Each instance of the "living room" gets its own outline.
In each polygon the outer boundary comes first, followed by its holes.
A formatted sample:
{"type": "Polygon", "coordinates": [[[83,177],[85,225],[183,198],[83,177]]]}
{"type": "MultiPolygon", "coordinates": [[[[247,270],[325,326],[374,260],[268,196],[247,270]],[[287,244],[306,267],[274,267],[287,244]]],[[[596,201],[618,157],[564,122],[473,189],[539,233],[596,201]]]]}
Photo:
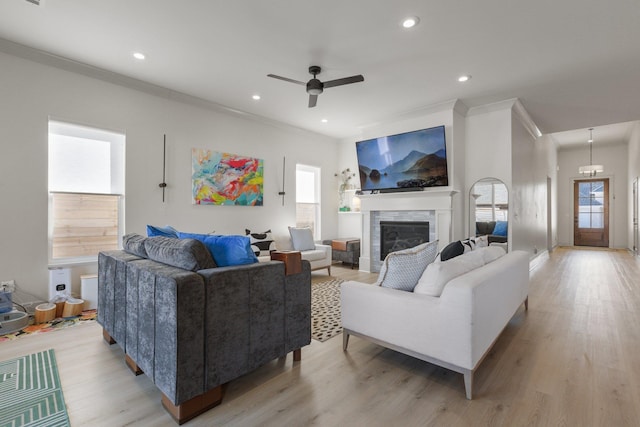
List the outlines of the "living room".
{"type": "MultiPolygon", "coordinates": [[[[587,128],[594,127],[593,162],[603,164],[605,176],[611,179],[610,249],[634,250],[633,205],[633,182],[640,173],[640,99],[629,86],[615,87],[614,80],[638,73],[638,61],[622,57],[632,26],[608,24],[599,36],[604,41],[617,40],[618,51],[585,59],[588,71],[584,78],[593,87],[594,95],[586,96],[579,86],[562,75],[537,91],[547,94],[564,88],[566,100],[561,106],[521,95],[524,87],[542,85],[539,75],[522,77],[522,86],[502,80],[484,87],[486,94],[457,82],[450,87],[439,81],[416,83],[415,96],[396,111],[374,108],[365,117],[361,105],[383,103],[385,92],[371,96],[370,85],[394,85],[381,70],[371,74],[354,59],[337,60],[357,55],[342,48],[318,77],[328,80],[362,72],[366,81],[343,88],[331,88],[319,96],[316,109],[309,109],[304,89],[267,78],[269,72],[306,80],[308,65],[324,65],[322,47],[305,39],[307,53],[267,57],[260,49],[279,50],[273,47],[256,47],[246,54],[256,60],[256,81],[265,81],[261,101],[249,99],[256,87],[246,87],[247,93],[219,91],[202,98],[189,82],[196,76],[187,72],[180,87],[165,87],[146,67],[171,71],[180,77],[187,67],[187,57],[161,58],[160,51],[149,51],[146,64],[132,61],[121,68],[104,66],[99,52],[76,58],[61,45],[56,50],[5,30],[0,33],[0,72],[3,151],[0,161],[0,189],[4,210],[0,248],[0,280],[14,280],[19,289],[42,300],[48,299],[49,267],[53,267],[49,253],[48,121],[57,120],[125,133],[126,155],[124,231],[143,234],[147,224],[170,225],[185,232],[244,234],[245,229],[286,234],[288,226],[296,224],[296,165],[311,165],[321,169],[320,239],[362,236],[361,229],[341,236],[337,178],[333,175],[346,168],[357,169],[355,141],[445,125],[450,174],[451,228],[439,238],[444,242],[462,239],[472,234],[468,194],[476,181],[488,177],[500,179],[509,189],[509,249],[529,252],[533,264],[544,263],[552,247],[573,246],[572,183],[578,176],[578,166],[588,163],[587,128]],[[204,206],[192,204],[192,148],[201,148],[264,159],[264,206],[204,206]],[[281,120],[255,112],[275,99],[288,103],[281,120]],[[607,143],[601,139],[608,126],[626,123],[621,136],[607,143]],[[561,132],[581,132],[580,143],[558,144],[561,132]],[[556,114],[565,118],[562,126],[550,119],[556,114]],[[610,102],[605,90],[616,94],[617,100],[610,102]],[[619,70],[611,75],[601,72],[602,68],[619,70]],[[233,98],[244,97],[248,100],[234,103],[233,98]],[[330,114],[327,124],[320,121],[330,114]]],[[[9,29],[21,22],[53,20],[60,28],[63,23],[52,0],[37,6],[22,0],[13,0],[0,6],[2,27],[9,29]]],[[[429,372],[417,362],[384,353],[374,375],[384,375],[385,364],[405,366],[393,372],[398,388],[412,371],[429,372]]],[[[315,342],[295,374],[304,387],[305,362],[326,358],[330,366],[343,355],[337,346],[321,350],[315,342]]],[[[73,292],[79,292],[81,274],[97,273],[96,262],[72,266],[73,292]]],[[[523,4],[523,10],[511,17],[521,25],[543,17],[523,4]]],[[[256,376],[238,382],[230,395],[252,381],[266,382],[278,374],[264,370],[256,376]]],[[[383,34],[392,46],[413,34],[394,27],[383,34]]],[[[472,73],[471,86],[490,72],[466,69],[473,66],[455,58],[459,70],[472,73]]],[[[206,87],[206,79],[223,79],[215,68],[200,71],[201,86],[206,87]]],[[[434,25],[423,5],[411,1],[423,24],[434,25]]],[[[373,389],[357,400],[361,412],[368,410],[367,398],[376,401],[373,389]]],[[[410,60],[411,50],[400,52],[391,68],[410,60]]],[[[364,371],[354,373],[340,365],[345,375],[354,374],[354,381],[367,382],[364,371]]],[[[313,19],[313,32],[320,32],[322,20],[332,20],[323,14],[313,19]]],[[[620,7],[615,15],[631,20],[635,12],[620,7]]],[[[273,42],[296,38],[273,30],[273,42]]],[[[346,422],[345,418],[323,418],[323,424],[346,422]]],[[[96,356],[102,347],[87,343],[91,356],[96,356]]],[[[413,87],[399,86],[404,98],[413,93],[413,87]]],[[[270,19],[281,24],[273,15],[278,10],[260,10],[270,19]]],[[[363,56],[377,56],[358,42],[363,56]]],[[[413,201],[427,191],[399,197],[413,201]]],[[[418,67],[439,59],[419,58],[418,67]]],[[[601,14],[581,12],[593,22],[601,14]]],[[[379,351],[369,347],[360,350],[373,356],[379,351]]],[[[375,13],[378,24],[389,9],[375,13]]],[[[221,52],[235,47],[231,41],[229,46],[216,45],[221,52]]],[[[91,32],[85,27],[73,27],[79,34],[91,32]]],[[[452,406],[465,411],[464,399],[452,406]]],[[[165,418],[150,418],[144,422],[165,422],[165,418]]],[[[122,56],[139,47],[125,46],[122,56]]],[[[109,25],[120,16],[112,10],[109,25]]],[[[371,195],[393,201],[394,195],[371,195]]],[[[579,54],[570,59],[581,66],[579,54]]],[[[431,33],[415,33],[425,40],[431,33]]],[[[474,21],[464,12],[465,24],[474,21]]],[[[437,371],[435,377],[451,375],[437,371]]],[[[79,339],[94,339],[81,333],[79,339]]],[[[565,67],[565,75],[576,68],[565,67]]],[[[447,56],[438,61],[455,61],[447,56]]],[[[576,1],[571,7],[583,9],[576,1]]],[[[91,371],[88,361],[82,367],[91,371]]]]}

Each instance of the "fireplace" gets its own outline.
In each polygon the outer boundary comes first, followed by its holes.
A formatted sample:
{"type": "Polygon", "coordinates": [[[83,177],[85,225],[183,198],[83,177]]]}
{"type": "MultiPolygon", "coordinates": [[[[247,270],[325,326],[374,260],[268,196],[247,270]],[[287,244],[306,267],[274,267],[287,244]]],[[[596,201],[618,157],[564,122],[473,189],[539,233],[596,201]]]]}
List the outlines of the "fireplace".
{"type": "Polygon", "coordinates": [[[414,247],[423,243],[429,242],[429,221],[380,221],[380,259],[382,262],[388,253],[414,247]]]}

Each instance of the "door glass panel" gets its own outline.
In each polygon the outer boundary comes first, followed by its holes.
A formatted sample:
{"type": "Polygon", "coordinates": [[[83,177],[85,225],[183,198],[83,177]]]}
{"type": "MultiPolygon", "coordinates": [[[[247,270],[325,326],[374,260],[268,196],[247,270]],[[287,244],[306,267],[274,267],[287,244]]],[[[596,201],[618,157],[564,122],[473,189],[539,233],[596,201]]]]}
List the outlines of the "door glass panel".
{"type": "Polygon", "coordinates": [[[604,213],[602,212],[600,213],[592,213],[591,218],[591,228],[600,228],[600,229],[604,227],[604,213]]]}
{"type": "Polygon", "coordinates": [[[579,215],[579,227],[582,228],[590,228],[590,220],[591,220],[589,212],[580,212],[579,215]]]}

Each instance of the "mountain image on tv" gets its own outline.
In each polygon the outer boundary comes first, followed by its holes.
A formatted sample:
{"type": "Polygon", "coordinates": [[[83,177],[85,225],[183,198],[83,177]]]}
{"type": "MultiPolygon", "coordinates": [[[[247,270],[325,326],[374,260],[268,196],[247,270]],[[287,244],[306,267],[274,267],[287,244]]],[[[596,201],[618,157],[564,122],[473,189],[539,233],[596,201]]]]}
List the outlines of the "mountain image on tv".
{"type": "Polygon", "coordinates": [[[405,179],[400,179],[395,182],[395,186],[399,188],[420,187],[443,186],[448,185],[446,157],[443,156],[443,149],[435,153],[429,154],[413,151],[403,159],[390,165],[382,170],[372,169],[360,164],[359,170],[361,183],[369,179],[374,183],[379,182],[385,177],[391,176],[405,179]]]}
{"type": "Polygon", "coordinates": [[[444,186],[448,186],[447,161],[444,125],[433,128],[425,129],[362,141],[356,143],[360,180],[362,190],[385,190],[444,186]]]}

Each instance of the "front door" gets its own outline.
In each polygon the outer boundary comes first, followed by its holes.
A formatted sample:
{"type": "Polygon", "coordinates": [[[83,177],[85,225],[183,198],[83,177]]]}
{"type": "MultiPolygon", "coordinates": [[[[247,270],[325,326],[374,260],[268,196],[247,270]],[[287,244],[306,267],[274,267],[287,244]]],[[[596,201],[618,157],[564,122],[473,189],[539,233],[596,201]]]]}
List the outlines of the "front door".
{"type": "Polygon", "coordinates": [[[586,246],[609,247],[609,198],[608,193],[609,183],[609,179],[592,179],[588,180],[574,181],[574,246],[586,246]]]}

